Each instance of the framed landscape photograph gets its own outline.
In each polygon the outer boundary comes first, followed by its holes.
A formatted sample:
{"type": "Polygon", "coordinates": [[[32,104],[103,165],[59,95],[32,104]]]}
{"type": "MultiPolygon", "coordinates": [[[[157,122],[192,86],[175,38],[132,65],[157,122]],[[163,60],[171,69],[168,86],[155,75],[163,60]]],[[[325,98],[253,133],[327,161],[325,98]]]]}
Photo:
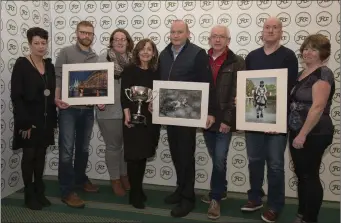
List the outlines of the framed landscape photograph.
{"type": "Polygon", "coordinates": [[[268,70],[260,70],[238,71],[237,76],[237,103],[236,108],[237,118],[236,125],[238,130],[243,130],[267,132],[287,133],[287,77],[288,73],[287,69],[270,69],[268,70]]]}
{"type": "Polygon", "coordinates": [[[153,91],[156,92],[156,97],[153,102],[153,123],[157,124],[183,126],[192,127],[205,128],[207,119],[208,111],[209,83],[189,82],[167,81],[153,81],[153,91]]]}
{"type": "Polygon", "coordinates": [[[114,82],[113,78],[114,74],[114,66],[113,62],[106,62],[104,63],[92,63],[70,64],[64,64],[62,70],[63,70],[62,85],[62,100],[71,105],[82,105],[105,104],[114,104],[114,82]]]}

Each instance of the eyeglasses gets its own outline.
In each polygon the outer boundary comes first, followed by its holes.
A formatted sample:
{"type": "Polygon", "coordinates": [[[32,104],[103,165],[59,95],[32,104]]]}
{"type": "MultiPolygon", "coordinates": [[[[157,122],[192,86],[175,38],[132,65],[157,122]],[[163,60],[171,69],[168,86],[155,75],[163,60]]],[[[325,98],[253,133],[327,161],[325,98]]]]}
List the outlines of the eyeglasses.
{"type": "Polygon", "coordinates": [[[78,32],[83,35],[93,36],[95,34],[93,32],[79,31],[78,32]]]}
{"type": "Polygon", "coordinates": [[[225,39],[229,37],[217,35],[213,35],[215,36],[212,36],[209,38],[214,40],[217,39],[225,39]]]}
{"type": "Polygon", "coordinates": [[[113,39],[113,40],[115,43],[120,42],[124,42],[128,39],[124,38],[120,38],[122,39],[113,39]]]}

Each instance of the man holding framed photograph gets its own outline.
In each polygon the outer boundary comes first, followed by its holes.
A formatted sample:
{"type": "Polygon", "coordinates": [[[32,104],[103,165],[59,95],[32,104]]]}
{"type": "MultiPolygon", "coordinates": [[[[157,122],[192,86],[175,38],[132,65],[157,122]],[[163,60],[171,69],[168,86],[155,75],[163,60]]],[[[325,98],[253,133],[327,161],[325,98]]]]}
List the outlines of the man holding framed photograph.
{"type": "MultiPolygon", "coordinates": [[[[287,134],[280,134],[273,132],[267,132],[245,131],[247,153],[249,164],[249,169],[250,189],[248,192],[248,202],[240,209],[245,212],[252,212],[263,208],[262,197],[265,195],[262,189],[264,178],[264,170],[265,162],[267,163],[268,183],[268,189],[267,210],[262,213],[261,218],[266,222],[275,222],[283,208],[285,200],[285,186],[284,163],[284,155],[287,143],[287,134]]],[[[262,35],[264,46],[257,49],[249,53],[245,60],[246,64],[246,70],[262,70],[288,68],[288,83],[287,90],[288,95],[296,80],[298,73],[298,61],[294,52],[280,44],[282,33],[282,25],[281,21],[274,17],[270,17],[264,22],[262,35]]],[[[287,101],[281,103],[287,104],[287,101]]]]}
{"type": "MultiPolygon", "coordinates": [[[[75,187],[79,187],[88,192],[98,192],[98,187],[92,184],[86,175],[86,170],[89,154],[88,150],[94,123],[94,107],[91,105],[84,105],[70,106],[61,99],[62,78],[63,76],[62,70],[63,64],[92,63],[96,63],[98,59],[97,55],[91,48],[94,36],[94,27],[89,21],[81,21],[76,27],[77,44],[62,48],[56,60],[55,70],[56,72],[56,87],[55,102],[59,109],[59,116],[58,120],[59,130],[59,156],[58,177],[61,191],[62,201],[71,207],[80,208],[85,206],[84,202],[74,191],[75,187]],[[74,167],[73,164],[73,157],[75,149],[75,154],[74,167]]],[[[98,106],[102,108],[103,106],[98,106]]]]}

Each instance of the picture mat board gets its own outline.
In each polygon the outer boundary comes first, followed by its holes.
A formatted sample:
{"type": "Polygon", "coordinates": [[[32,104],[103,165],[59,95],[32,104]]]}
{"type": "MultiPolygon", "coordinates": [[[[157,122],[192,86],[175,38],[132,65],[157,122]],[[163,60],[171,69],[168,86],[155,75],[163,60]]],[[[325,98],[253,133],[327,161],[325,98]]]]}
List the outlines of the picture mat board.
{"type": "Polygon", "coordinates": [[[182,126],[192,127],[205,128],[208,114],[208,110],[209,88],[209,83],[193,82],[168,81],[153,81],[153,91],[157,92],[156,96],[152,103],[153,103],[153,109],[152,122],[155,124],[182,126]],[[202,91],[201,98],[201,118],[199,119],[174,118],[170,117],[159,117],[159,97],[160,97],[159,93],[160,89],[185,90],[198,90],[202,91]]]}
{"type": "Polygon", "coordinates": [[[270,132],[287,133],[287,91],[288,73],[288,69],[283,69],[256,70],[242,71],[238,71],[237,76],[237,94],[236,117],[236,128],[239,130],[260,131],[263,132],[270,132]],[[246,91],[246,80],[249,78],[267,78],[270,77],[276,77],[277,82],[276,83],[276,124],[265,123],[245,122],[245,113],[246,91]]]}
{"type": "Polygon", "coordinates": [[[83,105],[106,104],[115,104],[114,95],[114,62],[105,62],[103,63],[91,63],[69,64],[63,64],[62,71],[62,95],[61,99],[70,105],[83,105]],[[96,71],[98,70],[107,70],[108,74],[107,79],[108,86],[107,91],[107,96],[93,97],[69,97],[69,71],[96,71]]]}

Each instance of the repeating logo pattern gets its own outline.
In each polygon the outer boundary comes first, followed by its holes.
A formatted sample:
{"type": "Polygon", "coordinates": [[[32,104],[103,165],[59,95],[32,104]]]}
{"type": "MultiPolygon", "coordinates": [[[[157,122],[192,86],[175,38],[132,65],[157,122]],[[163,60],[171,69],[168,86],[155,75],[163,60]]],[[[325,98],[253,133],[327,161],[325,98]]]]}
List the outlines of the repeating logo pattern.
{"type": "MultiPolygon", "coordinates": [[[[0,58],[0,70],[2,74],[0,82],[2,99],[1,104],[1,128],[2,176],[1,183],[3,195],[11,193],[14,189],[22,186],[20,174],[20,165],[21,153],[14,153],[11,149],[12,145],[13,123],[12,114],[13,108],[9,98],[10,94],[10,75],[17,57],[29,55],[29,47],[26,38],[26,33],[29,28],[36,25],[47,28],[50,33],[50,43],[49,54],[54,62],[62,47],[74,44],[77,40],[74,30],[78,22],[84,19],[91,22],[95,27],[95,37],[93,45],[95,52],[100,53],[104,52],[108,45],[111,32],[116,28],[124,28],[130,33],[135,44],[143,38],[149,38],[154,41],[160,52],[170,42],[169,29],[174,20],[181,19],[187,23],[191,32],[190,41],[205,49],[209,48],[208,41],[210,29],[217,24],[228,26],[231,32],[231,41],[230,48],[244,58],[253,50],[262,45],[261,30],[266,19],[271,16],[275,16],[282,21],[284,30],[281,43],[294,51],[300,61],[299,48],[308,35],[314,33],[320,33],[326,36],[332,43],[332,55],[329,62],[329,67],[334,71],[336,83],[340,83],[340,52],[339,48],[340,40],[339,27],[340,23],[339,2],[335,1],[225,1],[86,1],[64,1],[10,1],[2,2],[2,13],[5,15],[1,21],[1,34],[0,50],[2,55],[7,55],[0,58]]],[[[333,144],[329,146],[328,151],[321,165],[320,172],[326,200],[335,200],[340,193],[340,145],[338,141],[340,137],[340,91],[338,87],[332,101],[331,116],[335,127],[333,144]]],[[[227,159],[229,188],[230,191],[246,192],[249,188],[248,160],[246,152],[246,142],[243,134],[233,134],[227,159]]],[[[176,171],[173,165],[166,130],[163,126],[156,156],[150,159],[145,170],[145,182],[164,185],[176,185],[176,171]]],[[[95,125],[91,137],[91,141],[89,149],[89,160],[86,171],[90,178],[103,179],[109,179],[105,158],[105,144],[97,125],[95,125]]],[[[212,161],[208,153],[203,135],[199,131],[196,137],[196,150],[195,155],[196,171],[195,176],[197,188],[208,189],[210,184],[212,161]]],[[[297,181],[288,150],[286,150],[286,195],[296,197],[297,181]]],[[[46,165],[46,174],[56,175],[58,168],[58,145],[49,147],[46,165]]],[[[268,182],[264,179],[264,188],[266,192],[268,182]]],[[[58,138],[58,131],[55,135],[56,143],[58,138]]]]}

